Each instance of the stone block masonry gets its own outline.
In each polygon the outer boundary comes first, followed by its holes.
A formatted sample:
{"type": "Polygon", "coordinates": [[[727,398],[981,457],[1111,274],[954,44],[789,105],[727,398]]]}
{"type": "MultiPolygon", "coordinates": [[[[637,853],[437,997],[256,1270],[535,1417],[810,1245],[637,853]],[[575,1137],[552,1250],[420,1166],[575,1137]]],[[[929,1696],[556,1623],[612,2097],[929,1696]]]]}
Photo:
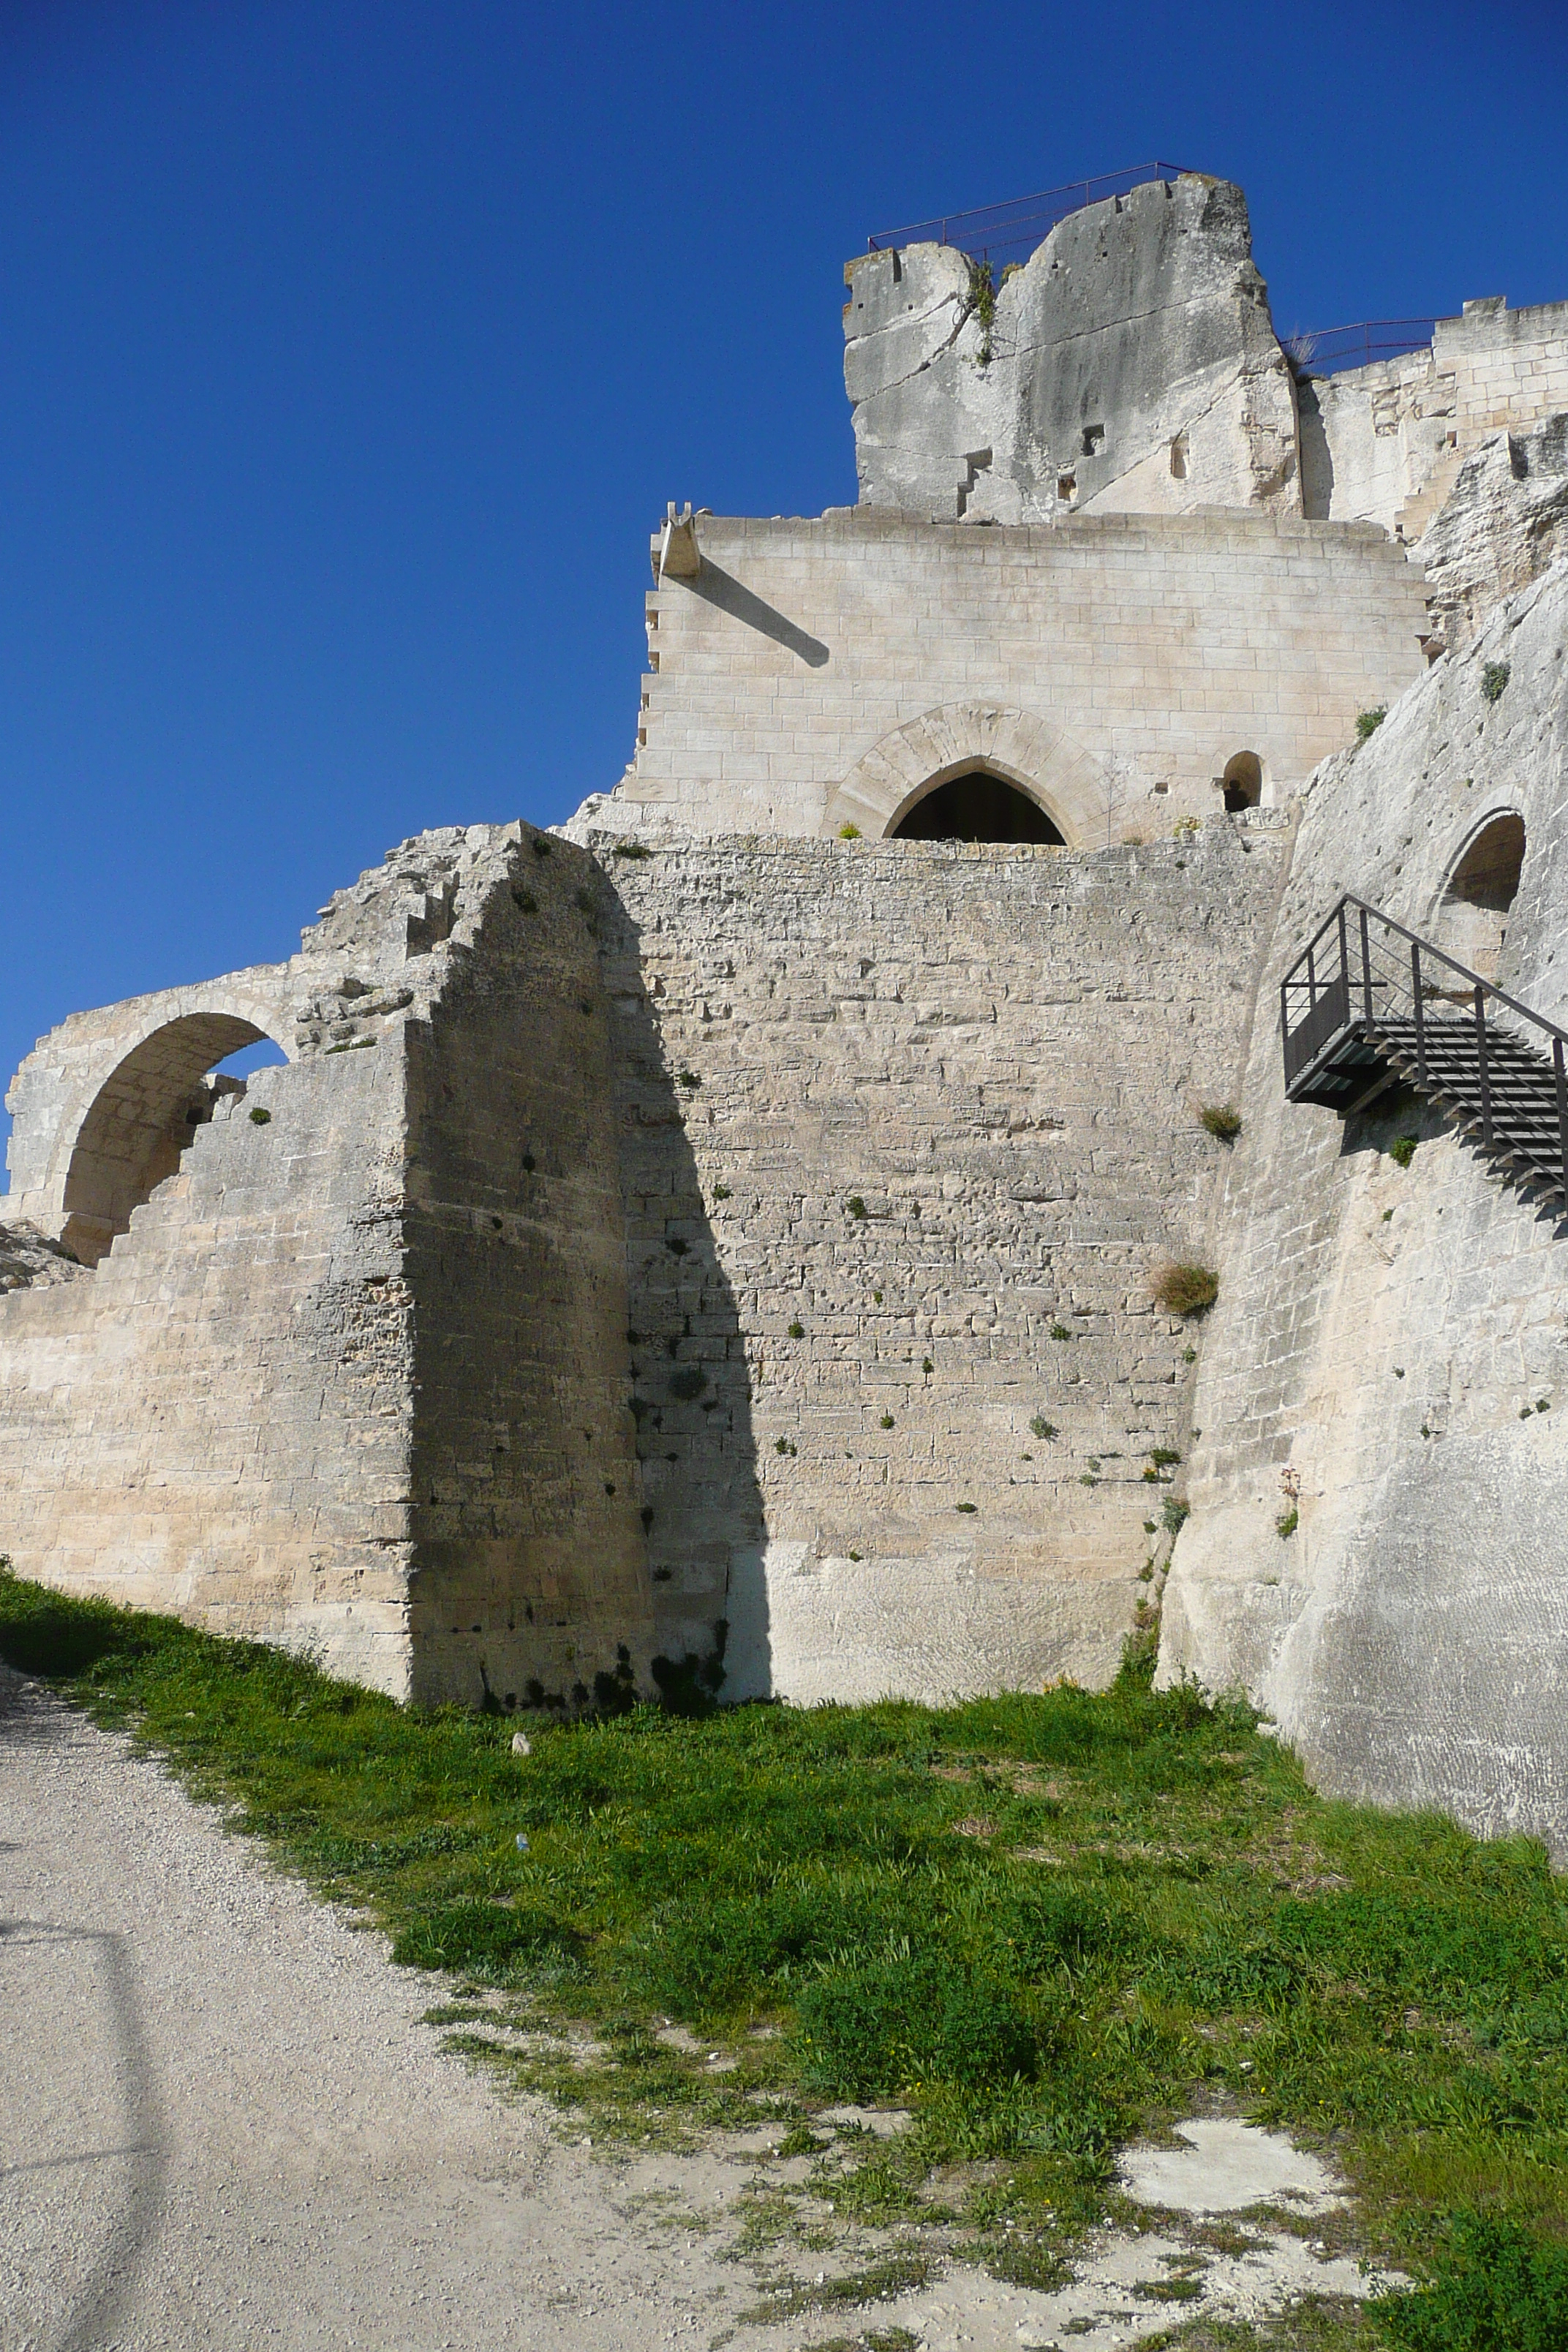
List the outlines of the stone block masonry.
{"type": "Polygon", "coordinates": [[[1198,1107],[1230,1092],[1284,845],[1221,819],[1193,840],[1084,855],[915,842],[673,841],[633,857],[595,838],[608,879],[601,932],[616,1047],[627,1223],[628,1350],[659,1651],[695,1666],[722,1648],[727,1697],[773,1691],[799,1701],[916,1696],[1110,1677],[1133,1616],[1167,1488],[1146,1478],[1153,1450],[1184,1451],[1191,1334],[1152,1304],[1149,1274],[1164,1256],[1199,1254],[1226,1150],[1199,1128],[1198,1107]]]}
{"type": "Polygon", "coordinates": [[[335,900],[291,963],[80,1019],[43,1042],[18,1080],[16,1154],[43,1229],[66,1223],[71,1171],[111,1101],[140,1144],[113,1160],[145,1186],[90,1273],[35,1243],[9,1248],[0,1313],[0,1544],[26,1573],[319,1653],[334,1670],[417,1700],[577,1705],[706,1679],[728,1696],[928,1696],[1114,1673],[1164,1490],[1143,1473],[1185,1444],[1186,1333],[1151,1305],[1152,1265],[1200,1249],[1224,1150],[1197,1126],[1197,1105],[1230,1091],[1284,838],[1219,819],[1194,838],[1086,854],[950,845],[695,840],[632,856],[606,835],[591,851],[518,827],[426,836],[335,900]],[[294,1058],[205,1098],[165,1172],[174,1108],[191,1094],[190,1059],[263,1012],[294,1058]]]}
{"type": "Polygon", "coordinates": [[[1188,515],[1085,517],[1057,528],[940,527],[874,509],[845,509],[814,520],[695,519],[701,568],[692,577],[666,576],[647,602],[649,660],[635,765],[613,795],[589,801],[573,828],[673,824],[689,832],[835,835],[846,820],[882,835],[931,775],[901,757],[910,730],[938,740],[946,772],[985,762],[1042,803],[1072,848],[1093,849],[1215,814],[1226,764],[1240,751],[1258,758],[1268,802],[1287,802],[1321,758],[1352,740],[1358,713],[1395,698],[1426,667],[1420,643],[1429,625],[1421,575],[1379,529],[1216,510],[1188,515]]]}
{"type": "Polygon", "coordinates": [[[647,1672],[649,1627],[624,1379],[625,1273],[605,1012],[587,916],[591,860],[528,829],[477,826],[406,842],[324,911],[290,963],[77,1018],[42,1041],[14,1085],[13,1192],[6,1210],[56,1236],[69,1224],[73,1173],[98,1159],[106,1103],[134,1147],[114,1152],[118,1225],[93,1272],[58,1284],[48,1251],[12,1248],[0,1314],[0,1550],[45,1580],[315,1652],[335,1671],[405,1697],[523,1703],[531,1686],[565,1702],[647,1672]],[[200,1065],[237,1042],[223,1024],[277,1035],[292,1058],[201,1103],[164,1167],[200,1065]]]}

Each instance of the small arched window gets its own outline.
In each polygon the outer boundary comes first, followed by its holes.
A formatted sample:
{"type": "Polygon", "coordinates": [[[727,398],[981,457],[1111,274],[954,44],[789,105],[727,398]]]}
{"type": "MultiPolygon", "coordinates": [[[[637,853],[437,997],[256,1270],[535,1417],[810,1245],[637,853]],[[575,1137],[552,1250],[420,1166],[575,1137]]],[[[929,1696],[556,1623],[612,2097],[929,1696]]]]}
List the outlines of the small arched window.
{"type": "Polygon", "coordinates": [[[1522,817],[1511,810],[1488,820],[1471,838],[1452,870],[1438,906],[1437,943],[1484,979],[1495,980],[1506,935],[1508,917],[1519,888],[1526,842],[1526,830],[1522,817]]]}
{"type": "Polygon", "coordinates": [[[980,843],[1065,845],[1063,834],[1037,803],[1006,781],[980,766],[949,779],[921,797],[889,830],[889,837],[915,839],[949,839],[980,843]]]}
{"type": "Polygon", "coordinates": [[[1224,806],[1227,813],[1236,814],[1259,805],[1263,782],[1261,761],[1256,752],[1245,751],[1235,754],[1226,764],[1223,773],[1224,806]]]}

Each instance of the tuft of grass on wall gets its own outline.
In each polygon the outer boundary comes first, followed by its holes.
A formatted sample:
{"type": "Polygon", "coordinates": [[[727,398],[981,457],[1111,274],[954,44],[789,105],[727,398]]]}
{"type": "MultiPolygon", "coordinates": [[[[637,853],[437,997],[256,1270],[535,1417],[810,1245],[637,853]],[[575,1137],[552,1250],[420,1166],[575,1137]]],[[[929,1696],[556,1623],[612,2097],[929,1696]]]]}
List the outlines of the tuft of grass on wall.
{"type": "Polygon", "coordinates": [[[1243,1124],[1241,1115],[1232,1103],[1205,1104],[1199,1109],[1200,1123],[1210,1135],[1226,1141],[1232,1141],[1240,1134],[1243,1124]]]}
{"type": "Polygon", "coordinates": [[[1480,1843],[1445,1820],[1322,1801],[1245,1706],[1150,1688],[1147,1640],[1108,1692],[1061,1686],[945,1707],[747,1706],[684,1718],[646,1704],[605,1720],[530,1723],[531,1753],[512,1755],[513,1716],[411,1709],[331,1679],[300,1658],[0,1575],[0,1655],[108,1726],[121,1726],[325,1896],[370,1910],[402,1964],[426,1970],[455,2044],[613,2143],[639,2146],[774,2115],[805,2130],[824,2103],[896,2099],[914,2123],[835,2181],[841,2211],[923,2211],[945,2167],[985,2166],[985,2210],[1008,2212],[1008,2259],[1041,2273],[1110,2209],[1118,2147],[1197,2108],[1241,2113],[1327,2147],[1356,2189],[1367,2253],[1403,2263],[1444,2249],[1426,2284],[1378,2321],[1400,2352],[1563,2344],[1518,2314],[1560,2315],[1568,2225],[1568,1890],[1530,1840],[1480,1843]],[[691,2052],[659,2040],[668,2019],[701,2037],[691,2052]]]}
{"type": "Polygon", "coordinates": [[[1214,1304],[1218,1295],[1218,1276],[1212,1270],[1193,1265],[1169,1264],[1158,1270],[1152,1284],[1152,1294],[1157,1303],[1167,1312],[1184,1317],[1201,1313],[1214,1304]]]}

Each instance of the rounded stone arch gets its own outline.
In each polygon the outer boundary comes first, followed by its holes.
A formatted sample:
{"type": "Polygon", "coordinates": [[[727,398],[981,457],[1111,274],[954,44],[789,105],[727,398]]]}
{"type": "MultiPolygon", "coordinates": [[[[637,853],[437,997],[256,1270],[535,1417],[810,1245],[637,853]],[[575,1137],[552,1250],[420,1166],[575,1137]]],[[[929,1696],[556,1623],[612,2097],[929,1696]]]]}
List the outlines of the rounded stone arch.
{"type": "Polygon", "coordinates": [[[1510,910],[1519,888],[1527,843],[1527,828],[1521,813],[1510,805],[1489,810],[1474,822],[1451,853],[1428,920],[1436,943],[1484,979],[1496,980],[1510,910]]]}
{"type": "Polygon", "coordinates": [[[1232,755],[1226,765],[1219,782],[1223,791],[1225,808],[1227,814],[1239,814],[1260,805],[1265,780],[1262,760],[1256,751],[1245,750],[1232,755]]]}
{"type": "Polygon", "coordinates": [[[226,1094],[244,1091],[236,1081],[207,1077],[216,1066],[249,1045],[271,1042],[289,1055],[278,1031],[284,1025],[272,1006],[209,1003],[181,1010],[177,998],[110,1042],[118,1056],[92,1087],[79,1116],[60,1139],[67,1156],[61,1194],[61,1240],[85,1265],[95,1265],[130,1224],[132,1213],[178,1165],[194,1135],[226,1094]]]}
{"type": "Polygon", "coordinates": [[[923,796],[965,773],[979,771],[1003,780],[1034,802],[1050,820],[1069,849],[1086,846],[1102,836],[1112,793],[1108,771],[1054,721],[1041,714],[1000,706],[963,703],[935,708],[883,736],[829,793],[821,828],[825,835],[838,838],[848,825],[868,838],[886,839],[923,796]]]}

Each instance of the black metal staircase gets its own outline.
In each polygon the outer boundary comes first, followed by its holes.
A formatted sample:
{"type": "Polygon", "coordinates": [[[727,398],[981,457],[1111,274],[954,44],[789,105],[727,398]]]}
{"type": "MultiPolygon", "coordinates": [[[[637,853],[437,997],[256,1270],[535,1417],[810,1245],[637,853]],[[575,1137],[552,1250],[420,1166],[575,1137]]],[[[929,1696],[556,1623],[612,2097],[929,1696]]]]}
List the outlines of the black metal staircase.
{"type": "Polygon", "coordinates": [[[1568,1199],[1568,1034],[1377,909],[1348,895],[1339,903],[1281,984],[1281,1020],[1287,1097],[1349,1112],[1363,1108],[1393,1083],[1404,1081],[1438,1105],[1503,1174],[1568,1199]]]}

